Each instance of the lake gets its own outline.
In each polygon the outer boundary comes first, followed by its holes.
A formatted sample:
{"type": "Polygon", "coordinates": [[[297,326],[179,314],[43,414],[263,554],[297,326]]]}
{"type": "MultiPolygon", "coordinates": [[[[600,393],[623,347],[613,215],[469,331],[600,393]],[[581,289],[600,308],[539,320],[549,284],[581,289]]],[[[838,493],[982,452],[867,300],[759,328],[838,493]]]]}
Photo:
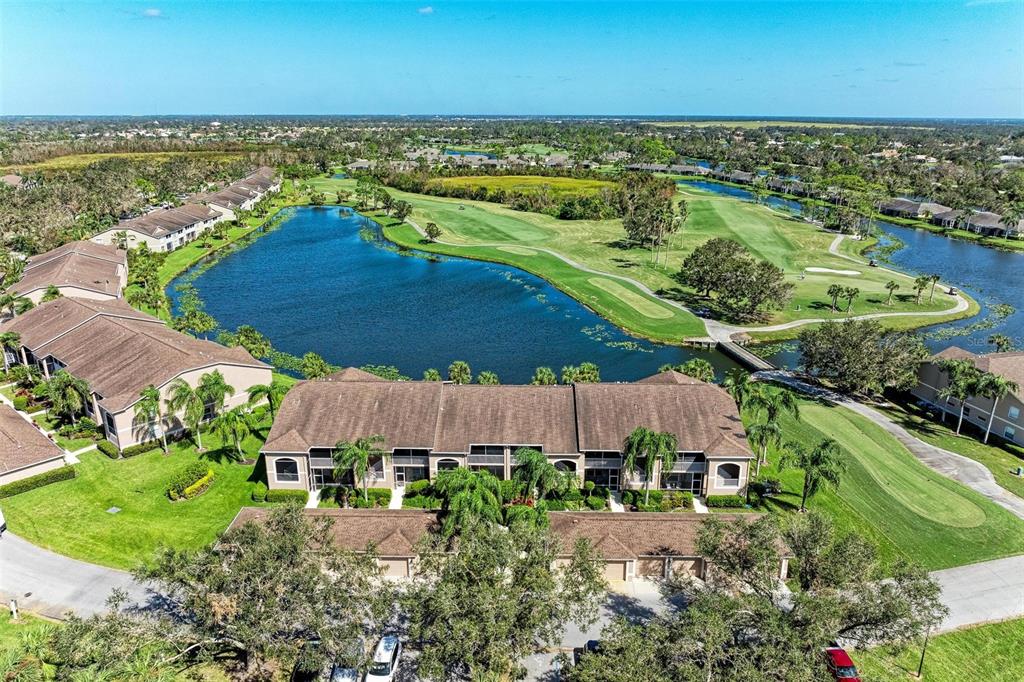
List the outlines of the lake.
{"type": "Polygon", "coordinates": [[[634,380],[655,373],[659,366],[701,356],[712,362],[720,375],[734,363],[717,353],[657,344],[632,338],[544,281],[515,268],[456,258],[435,259],[400,254],[397,249],[371,235],[377,233],[375,223],[346,209],[301,207],[288,209],[282,225],[208,266],[198,266],[173,282],[167,291],[177,307],[176,283],[191,280],[210,312],[226,330],[250,323],[267,336],[275,348],[296,355],[314,350],[336,365],[390,364],[416,379],[430,366],[444,371],[454,359],[469,361],[473,371],[494,370],[505,383],[527,383],[537,366],[550,366],[557,374],[562,366],[589,361],[599,364],[603,380],[634,380]]]}
{"type": "MultiPolygon", "coordinates": [[[[986,340],[992,333],[1002,333],[1013,338],[1016,346],[1024,346],[1024,253],[998,250],[967,241],[951,239],[924,229],[900,226],[886,221],[873,221],[882,247],[897,240],[905,246],[887,257],[887,265],[904,272],[914,274],[939,273],[944,280],[974,297],[982,307],[981,314],[968,319],[921,329],[928,347],[936,352],[954,345],[979,353],[995,350],[986,340]],[[997,304],[1011,304],[1015,312],[1001,319],[992,307],[997,304]]],[[[678,181],[683,184],[719,194],[750,201],[756,199],[752,193],[744,189],[707,181],[678,181]]],[[[798,202],[769,194],[763,201],[766,205],[796,214],[802,212],[798,202]]],[[[795,353],[781,351],[768,357],[774,362],[791,365],[795,362],[795,353]]]]}

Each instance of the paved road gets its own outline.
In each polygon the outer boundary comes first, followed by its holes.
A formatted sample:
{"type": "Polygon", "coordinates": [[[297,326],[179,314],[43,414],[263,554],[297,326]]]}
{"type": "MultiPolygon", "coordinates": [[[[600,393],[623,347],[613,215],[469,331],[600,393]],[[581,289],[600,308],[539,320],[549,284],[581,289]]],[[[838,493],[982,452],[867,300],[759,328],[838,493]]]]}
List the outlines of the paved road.
{"type": "Polygon", "coordinates": [[[989,469],[983,465],[967,457],[932,445],[918,439],[888,416],[847,396],[809,384],[784,371],[757,372],[754,377],[774,380],[811,395],[822,398],[862,415],[888,432],[924,464],[941,474],[959,482],[975,491],[1024,520],[1024,500],[998,485],[989,469]]]}

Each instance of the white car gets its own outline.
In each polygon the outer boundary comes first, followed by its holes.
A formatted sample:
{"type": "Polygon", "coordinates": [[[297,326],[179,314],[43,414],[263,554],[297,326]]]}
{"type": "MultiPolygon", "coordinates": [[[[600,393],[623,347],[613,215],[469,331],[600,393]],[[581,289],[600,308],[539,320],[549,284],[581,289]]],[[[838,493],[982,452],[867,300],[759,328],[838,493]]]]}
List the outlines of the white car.
{"type": "Polygon", "coordinates": [[[385,634],[378,643],[375,649],[363,682],[392,682],[397,671],[403,645],[396,634],[385,634]]]}

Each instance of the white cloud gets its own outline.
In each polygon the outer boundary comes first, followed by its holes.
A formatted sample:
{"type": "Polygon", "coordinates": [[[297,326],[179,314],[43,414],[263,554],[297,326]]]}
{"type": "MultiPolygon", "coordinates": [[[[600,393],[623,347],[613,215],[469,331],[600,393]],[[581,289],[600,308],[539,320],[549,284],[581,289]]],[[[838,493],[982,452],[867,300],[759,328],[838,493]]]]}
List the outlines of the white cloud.
{"type": "Polygon", "coordinates": [[[162,11],[157,8],[148,8],[142,11],[142,16],[149,18],[157,18],[162,17],[162,11]]]}
{"type": "Polygon", "coordinates": [[[430,15],[434,13],[434,8],[431,6],[425,6],[421,7],[417,10],[419,14],[424,15],[430,15]]]}

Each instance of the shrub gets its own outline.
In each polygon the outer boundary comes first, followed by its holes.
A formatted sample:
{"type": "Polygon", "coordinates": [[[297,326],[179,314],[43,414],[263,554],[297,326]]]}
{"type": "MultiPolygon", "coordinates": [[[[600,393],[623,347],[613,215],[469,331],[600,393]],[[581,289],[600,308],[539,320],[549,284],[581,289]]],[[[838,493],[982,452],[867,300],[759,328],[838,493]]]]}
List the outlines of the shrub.
{"type": "Polygon", "coordinates": [[[566,511],[566,504],[559,500],[545,500],[544,505],[545,509],[549,511],[566,511]]]}
{"type": "Polygon", "coordinates": [[[439,509],[442,505],[442,500],[435,497],[424,495],[416,495],[403,498],[403,508],[429,509],[439,509]]]}
{"type": "Polygon", "coordinates": [[[586,504],[591,510],[598,511],[605,509],[606,506],[606,502],[604,498],[598,496],[592,495],[586,498],[586,504]]]}
{"type": "Polygon", "coordinates": [[[117,459],[119,455],[118,447],[111,442],[111,441],[104,439],[97,443],[97,447],[100,452],[112,459],[117,459]]]}
{"type": "Polygon", "coordinates": [[[28,404],[28,398],[22,395],[14,396],[13,405],[15,409],[23,411],[27,410],[28,404]]]}
{"type": "Polygon", "coordinates": [[[594,486],[592,494],[606,499],[610,498],[610,493],[609,489],[603,486],[594,486]]]}
{"type": "Polygon", "coordinates": [[[643,491],[637,491],[637,499],[642,500],[646,498],[648,503],[660,505],[664,497],[663,491],[659,490],[650,490],[648,495],[643,491]]]}
{"type": "Polygon", "coordinates": [[[185,490],[208,475],[212,476],[212,471],[206,463],[197,461],[188,465],[174,476],[168,484],[166,492],[168,496],[172,500],[178,500],[185,496],[185,490]]]}
{"type": "Polygon", "coordinates": [[[268,490],[266,497],[266,502],[275,503],[288,503],[305,505],[308,501],[309,492],[305,490],[281,489],[268,490]]]}
{"type": "Polygon", "coordinates": [[[582,492],[578,489],[574,488],[565,493],[562,499],[566,502],[581,502],[584,500],[584,496],[582,492]]]}
{"type": "Polygon", "coordinates": [[[122,458],[129,458],[151,452],[161,447],[160,442],[151,441],[151,442],[139,444],[122,449],[121,454],[122,458]]]}
{"type": "Polygon", "coordinates": [[[257,481],[253,487],[251,494],[251,498],[253,501],[262,503],[266,501],[268,492],[268,486],[262,481],[257,481]]]}
{"type": "Polygon", "coordinates": [[[373,506],[380,507],[386,507],[389,505],[392,495],[392,490],[387,488],[372,488],[368,490],[368,497],[373,506]]]}
{"type": "Polygon", "coordinates": [[[588,493],[592,493],[597,485],[592,481],[585,481],[582,489],[588,493]]]}
{"type": "Polygon", "coordinates": [[[73,466],[64,466],[0,486],[0,499],[10,497],[37,488],[53,483],[74,478],[76,476],[76,472],[73,466]]]}
{"type": "Polygon", "coordinates": [[[634,504],[635,498],[634,492],[631,490],[623,490],[622,493],[622,503],[627,506],[631,506],[634,504]]]}
{"type": "Polygon", "coordinates": [[[183,492],[184,499],[192,499],[204,493],[212,484],[215,477],[214,471],[211,467],[204,476],[188,487],[183,492]]]}
{"type": "Polygon", "coordinates": [[[642,497],[641,500],[635,504],[638,511],[643,512],[658,512],[662,511],[660,504],[646,504],[642,502],[642,497]]]}
{"type": "Polygon", "coordinates": [[[510,502],[514,500],[519,499],[524,495],[523,484],[515,480],[512,479],[500,481],[500,488],[502,496],[502,500],[506,502],[510,502]]]}
{"type": "Polygon", "coordinates": [[[741,507],[745,506],[745,500],[743,496],[732,494],[727,495],[708,495],[706,499],[708,507],[724,508],[741,507]]]}
{"type": "Polygon", "coordinates": [[[422,479],[407,484],[405,487],[405,493],[410,496],[421,495],[425,495],[429,493],[428,489],[432,486],[428,479],[422,479]]]}

